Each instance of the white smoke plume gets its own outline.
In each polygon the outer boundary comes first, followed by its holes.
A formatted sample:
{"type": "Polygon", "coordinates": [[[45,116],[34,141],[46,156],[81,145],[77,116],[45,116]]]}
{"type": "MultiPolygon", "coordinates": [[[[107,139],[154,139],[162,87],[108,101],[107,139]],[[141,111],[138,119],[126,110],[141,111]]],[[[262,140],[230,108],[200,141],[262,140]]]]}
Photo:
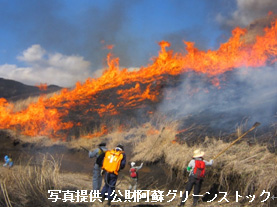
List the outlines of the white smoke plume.
{"type": "Polygon", "coordinates": [[[200,115],[201,120],[197,120],[203,122],[211,122],[207,124],[213,127],[234,127],[243,121],[243,119],[247,119],[250,124],[259,121],[265,125],[269,125],[276,120],[277,106],[277,84],[276,80],[277,74],[277,65],[275,65],[258,68],[240,68],[225,74],[220,77],[221,80],[220,87],[215,87],[205,75],[191,74],[186,74],[182,83],[177,88],[171,89],[167,89],[164,100],[159,107],[159,111],[165,113],[169,116],[173,116],[177,119],[182,119],[189,116],[196,117],[200,115]],[[202,120],[208,118],[208,120],[202,120]]]}
{"type": "Polygon", "coordinates": [[[276,13],[277,11],[277,1],[275,0],[236,0],[237,5],[237,9],[227,16],[224,15],[226,14],[221,14],[221,13],[217,15],[216,20],[221,24],[230,27],[240,26],[243,27],[247,26],[252,22],[257,19],[264,17],[271,11],[276,13]]]}

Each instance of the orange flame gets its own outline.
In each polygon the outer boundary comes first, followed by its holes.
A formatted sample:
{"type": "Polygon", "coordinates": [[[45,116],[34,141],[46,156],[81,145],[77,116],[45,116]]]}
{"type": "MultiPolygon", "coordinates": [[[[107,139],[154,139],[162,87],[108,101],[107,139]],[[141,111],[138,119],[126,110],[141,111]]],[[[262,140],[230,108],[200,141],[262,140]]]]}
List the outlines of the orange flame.
{"type": "Polygon", "coordinates": [[[42,83],[38,85],[35,85],[40,89],[38,90],[45,91],[46,91],[48,86],[47,83],[42,83]]]}
{"type": "Polygon", "coordinates": [[[73,127],[73,122],[62,122],[62,117],[67,115],[67,111],[58,110],[57,108],[48,108],[45,103],[47,102],[41,97],[40,97],[37,103],[33,103],[29,105],[27,109],[17,112],[13,112],[13,104],[9,104],[4,98],[0,99],[0,117],[1,123],[0,121],[1,128],[7,128],[16,130],[20,129],[23,134],[31,136],[40,135],[54,135],[59,137],[58,131],[65,130],[69,129],[73,127]]]}
{"type": "Polygon", "coordinates": [[[188,130],[188,128],[184,128],[184,129],[177,131],[177,134],[182,133],[188,130]]]}
{"type": "Polygon", "coordinates": [[[147,131],[147,135],[154,135],[159,134],[159,131],[157,129],[151,128],[147,131]]]}
{"type": "Polygon", "coordinates": [[[106,49],[111,50],[113,49],[114,45],[106,45],[106,49]]]}
{"type": "Polygon", "coordinates": [[[94,133],[89,133],[86,135],[81,137],[84,138],[88,138],[88,139],[96,137],[100,137],[104,135],[108,134],[108,130],[106,125],[102,125],[100,130],[94,133]]]}
{"type": "Polygon", "coordinates": [[[76,83],[76,87],[72,90],[64,89],[61,92],[48,99],[41,97],[38,102],[34,104],[30,104],[28,108],[21,111],[13,111],[13,104],[9,103],[4,99],[0,99],[0,128],[19,130],[24,134],[32,136],[39,135],[49,135],[55,137],[62,137],[61,132],[66,131],[75,126],[81,126],[79,122],[75,123],[74,120],[69,120],[68,115],[73,111],[77,111],[84,108],[81,115],[88,114],[93,114],[93,118],[102,117],[105,115],[119,115],[121,110],[142,107],[143,101],[155,102],[159,100],[160,89],[155,86],[157,82],[164,80],[166,75],[176,76],[192,70],[198,73],[203,73],[211,77],[215,85],[219,86],[219,82],[216,76],[239,67],[258,67],[277,62],[277,19],[272,24],[270,28],[265,28],[263,36],[257,36],[255,42],[251,44],[246,44],[242,38],[247,32],[245,29],[237,28],[232,31],[232,35],[228,42],[221,44],[218,50],[201,51],[194,47],[194,43],[190,42],[185,42],[187,54],[176,53],[166,50],[170,43],[163,41],[159,43],[161,49],[158,56],[153,58],[153,63],[136,71],[119,70],[119,58],[113,58],[110,52],[107,56],[107,61],[108,67],[101,77],[96,79],[88,78],[84,84],[76,83]],[[107,97],[101,92],[105,92],[113,90],[107,97]]]}

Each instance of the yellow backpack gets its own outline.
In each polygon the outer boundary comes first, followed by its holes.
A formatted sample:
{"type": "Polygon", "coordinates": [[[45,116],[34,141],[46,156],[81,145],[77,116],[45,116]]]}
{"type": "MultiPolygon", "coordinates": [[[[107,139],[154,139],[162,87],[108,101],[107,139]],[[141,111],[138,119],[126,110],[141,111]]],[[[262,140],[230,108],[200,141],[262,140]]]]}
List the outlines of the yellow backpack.
{"type": "Polygon", "coordinates": [[[108,151],[105,154],[105,155],[102,168],[106,171],[110,173],[114,173],[114,174],[118,175],[118,172],[120,168],[121,161],[123,158],[123,152],[121,151],[117,151],[113,149],[114,150],[108,151]]]}

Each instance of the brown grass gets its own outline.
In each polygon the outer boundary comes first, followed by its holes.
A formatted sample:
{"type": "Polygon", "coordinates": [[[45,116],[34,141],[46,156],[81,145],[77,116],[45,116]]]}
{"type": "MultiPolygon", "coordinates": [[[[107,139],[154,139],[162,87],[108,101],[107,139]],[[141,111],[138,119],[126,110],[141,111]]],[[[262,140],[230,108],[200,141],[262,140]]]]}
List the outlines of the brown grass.
{"type": "MultiPolygon", "coordinates": [[[[18,100],[11,103],[14,105],[13,111],[16,112],[26,109],[30,104],[35,103],[36,103],[41,96],[35,96],[31,97],[30,95],[30,97],[23,99],[18,100]]],[[[57,91],[55,92],[49,93],[43,96],[44,97],[47,99],[55,95],[56,94],[58,94],[62,91],[57,91]]]]}
{"type": "MultiPolygon", "coordinates": [[[[205,159],[211,159],[230,144],[225,142],[222,139],[205,137],[202,143],[190,147],[186,144],[173,143],[178,127],[178,122],[166,122],[162,119],[156,122],[149,122],[138,128],[133,128],[124,132],[115,132],[105,136],[91,140],[84,140],[82,139],[75,141],[79,143],[86,141],[93,149],[102,140],[107,141],[109,150],[114,147],[120,142],[128,146],[132,146],[132,156],[129,160],[136,161],[141,161],[149,163],[162,162],[167,166],[170,172],[177,169],[178,173],[177,175],[179,179],[188,179],[183,177],[183,172],[191,158],[194,150],[199,148],[205,151],[205,159]]],[[[276,155],[269,152],[266,146],[262,146],[257,144],[251,146],[245,141],[240,141],[216,159],[214,163],[213,167],[207,169],[207,178],[210,183],[218,183],[220,186],[231,194],[237,191],[244,195],[255,195],[258,201],[263,199],[259,196],[263,190],[274,192],[277,185],[277,176],[276,171],[277,159],[276,155]]],[[[247,130],[246,123],[239,124],[236,131],[238,136],[247,130]]],[[[191,137],[193,132],[189,129],[186,134],[191,137]]],[[[195,125],[192,130],[197,130],[195,125]]],[[[174,174],[168,174],[172,177],[174,174]]]]}
{"type": "MultiPolygon", "coordinates": [[[[150,165],[156,162],[161,162],[168,168],[169,176],[176,176],[170,173],[176,172],[177,169],[177,178],[181,180],[187,179],[187,175],[183,178],[183,172],[191,158],[194,150],[199,148],[205,151],[205,157],[207,160],[211,159],[230,144],[225,142],[219,138],[209,137],[202,138],[203,142],[193,146],[189,146],[185,143],[181,144],[174,142],[178,127],[178,122],[173,121],[167,122],[161,117],[154,117],[151,122],[146,123],[142,126],[121,132],[116,130],[107,135],[90,139],[86,138],[75,139],[67,143],[60,143],[66,145],[70,148],[80,148],[82,145],[90,150],[94,149],[102,141],[106,141],[108,149],[114,148],[117,144],[121,143],[133,149],[124,149],[131,152],[131,158],[127,158],[132,161],[142,161],[150,165]]],[[[214,164],[211,168],[207,168],[207,175],[205,181],[211,184],[218,183],[220,187],[221,191],[226,191],[230,195],[235,195],[235,191],[244,196],[251,195],[256,195],[255,201],[257,205],[263,198],[259,196],[263,190],[276,194],[277,184],[277,174],[275,173],[277,169],[277,156],[269,152],[266,146],[257,145],[250,145],[243,139],[233,146],[215,160],[214,164]]],[[[43,167],[49,164],[47,160],[39,169],[29,166],[19,168],[22,176],[12,174],[14,180],[18,180],[17,187],[18,191],[15,191],[16,195],[21,194],[21,199],[26,198],[32,194],[34,190],[38,193],[33,195],[45,198],[45,189],[50,186],[49,183],[53,182],[56,188],[59,182],[55,177],[50,177],[51,182],[47,180],[45,175],[51,173],[43,167]],[[33,185],[27,187],[31,182],[33,185]],[[39,188],[37,185],[43,185],[39,188]],[[36,180],[41,180],[41,182],[35,181],[36,180]]],[[[7,183],[11,176],[1,181],[1,187],[3,194],[3,199],[8,207],[8,204],[10,192],[7,183]]],[[[238,136],[247,130],[244,124],[238,125],[236,132],[238,136]]],[[[197,126],[193,126],[192,129],[182,134],[182,136],[193,137],[193,131],[198,130],[197,126]]],[[[46,143],[44,138],[37,138],[37,142],[46,143]]],[[[245,139],[252,137],[250,133],[245,139]]],[[[244,203],[248,201],[240,200],[244,203]]],[[[87,134],[84,131],[83,135],[87,134]]]]}
{"type": "MultiPolygon", "coordinates": [[[[221,186],[221,188],[234,195],[235,191],[239,192],[243,195],[256,195],[256,203],[263,199],[260,195],[263,190],[273,193],[276,189],[277,185],[277,174],[275,173],[277,169],[277,156],[269,152],[266,146],[256,145],[250,146],[246,141],[242,141],[233,146],[215,160],[213,167],[207,169],[207,176],[208,182],[217,183],[221,186]]],[[[145,161],[150,162],[160,161],[167,165],[170,171],[173,169],[179,169],[178,177],[184,179],[182,174],[187,165],[192,158],[193,151],[199,148],[205,151],[205,158],[209,160],[216,156],[219,152],[227,147],[231,143],[226,143],[222,140],[219,139],[206,137],[204,141],[200,144],[190,147],[186,144],[180,144],[172,142],[176,133],[177,125],[176,123],[170,123],[161,134],[148,136],[136,140],[134,147],[134,156],[132,159],[135,161],[145,161]]],[[[238,135],[242,132],[242,126],[240,126],[237,131],[238,135]]]]}
{"type": "MultiPolygon", "coordinates": [[[[173,169],[178,171],[177,177],[181,180],[187,179],[187,176],[183,178],[183,172],[191,158],[194,150],[199,148],[205,151],[205,157],[207,160],[211,159],[230,144],[225,142],[222,139],[205,137],[202,143],[190,147],[186,144],[173,143],[178,127],[178,123],[173,121],[168,123],[161,122],[156,126],[152,121],[142,126],[137,128],[133,128],[124,132],[115,132],[100,138],[93,141],[95,146],[102,140],[106,140],[109,148],[115,147],[117,143],[122,143],[128,146],[132,146],[132,155],[129,159],[133,161],[142,161],[149,164],[157,162],[162,162],[167,168],[171,177],[176,176],[170,173],[174,172],[173,169]]],[[[242,196],[253,195],[257,196],[255,201],[257,205],[264,198],[259,196],[263,190],[273,193],[276,191],[277,181],[276,167],[277,163],[277,159],[276,155],[269,152],[266,146],[256,145],[250,145],[245,141],[240,141],[216,159],[214,163],[213,167],[207,168],[207,174],[206,181],[211,185],[214,183],[219,183],[221,191],[225,191],[234,196],[237,190],[242,196]]],[[[242,124],[237,127],[237,135],[241,135],[247,128],[242,124]]],[[[192,131],[188,130],[188,136],[192,136],[192,131]]],[[[246,200],[240,200],[247,206],[246,200]]],[[[195,125],[194,130],[198,130],[195,125]]],[[[270,205],[268,201],[266,205],[270,205]]]]}
{"type": "Polygon", "coordinates": [[[13,168],[9,169],[1,169],[6,171],[2,172],[1,181],[1,189],[3,193],[5,202],[7,206],[45,206],[45,204],[49,202],[48,197],[48,189],[60,189],[59,174],[60,162],[54,160],[53,157],[44,155],[41,160],[41,164],[36,164],[34,160],[30,159],[26,165],[18,165],[13,168]]]}

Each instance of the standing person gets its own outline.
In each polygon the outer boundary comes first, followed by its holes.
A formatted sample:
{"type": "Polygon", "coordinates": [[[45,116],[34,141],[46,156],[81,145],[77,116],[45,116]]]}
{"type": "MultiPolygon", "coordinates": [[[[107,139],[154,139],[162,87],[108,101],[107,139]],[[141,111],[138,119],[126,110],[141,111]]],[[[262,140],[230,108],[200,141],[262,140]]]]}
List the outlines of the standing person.
{"type": "Polygon", "coordinates": [[[107,196],[108,199],[108,205],[110,206],[113,198],[117,180],[118,178],[119,171],[125,168],[126,162],[126,155],[124,151],[124,146],[120,143],[115,149],[109,150],[105,153],[102,169],[105,170],[105,179],[104,177],[105,184],[101,192],[102,199],[102,203],[107,196]]]}
{"type": "Polygon", "coordinates": [[[93,172],[93,190],[100,190],[101,188],[102,183],[101,168],[100,164],[98,160],[102,156],[100,156],[101,154],[106,152],[107,151],[106,144],[105,142],[101,142],[95,150],[91,152],[90,150],[89,153],[89,157],[91,158],[96,157],[96,161],[94,165],[93,172]]]}
{"type": "Polygon", "coordinates": [[[140,166],[135,166],[135,162],[131,162],[131,167],[129,171],[131,179],[131,182],[129,186],[129,190],[135,189],[134,190],[138,189],[137,188],[138,178],[138,171],[142,168],[143,164],[142,162],[140,166]]]}
{"type": "Polygon", "coordinates": [[[184,194],[183,194],[181,202],[179,206],[184,206],[185,202],[187,199],[187,197],[190,193],[194,185],[194,195],[197,195],[193,197],[193,206],[196,206],[198,201],[198,196],[201,190],[202,183],[205,175],[205,166],[210,166],[213,164],[213,160],[210,160],[209,162],[203,159],[203,157],[205,153],[202,151],[198,149],[194,151],[193,158],[189,163],[187,169],[187,170],[189,173],[189,180],[186,186],[184,194]]]}

